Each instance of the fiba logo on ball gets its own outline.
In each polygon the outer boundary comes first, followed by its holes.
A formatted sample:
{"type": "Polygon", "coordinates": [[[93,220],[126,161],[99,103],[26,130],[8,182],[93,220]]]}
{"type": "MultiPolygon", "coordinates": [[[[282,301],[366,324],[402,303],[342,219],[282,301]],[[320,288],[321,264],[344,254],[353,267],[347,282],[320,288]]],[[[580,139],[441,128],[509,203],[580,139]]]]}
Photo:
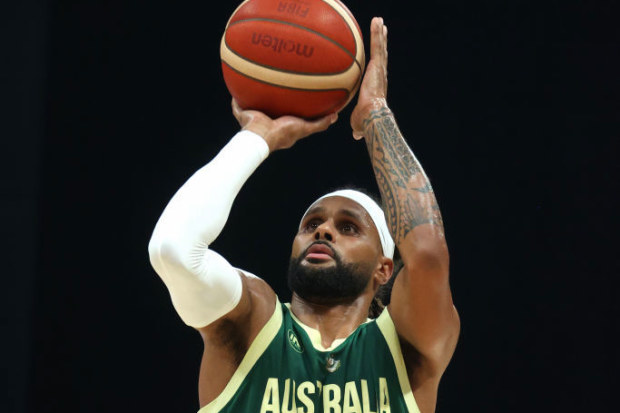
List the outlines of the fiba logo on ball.
{"type": "Polygon", "coordinates": [[[293,1],[280,1],[278,4],[278,11],[296,15],[302,17],[306,17],[310,9],[308,6],[310,3],[309,1],[301,0],[297,0],[293,1]]]}
{"type": "Polygon", "coordinates": [[[360,84],[365,62],[365,55],[361,31],[353,15],[340,0],[245,0],[237,8],[228,21],[220,46],[223,78],[229,91],[243,109],[252,109],[261,111],[272,117],[292,115],[310,119],[340,111],[352,99],[360,84]]]}

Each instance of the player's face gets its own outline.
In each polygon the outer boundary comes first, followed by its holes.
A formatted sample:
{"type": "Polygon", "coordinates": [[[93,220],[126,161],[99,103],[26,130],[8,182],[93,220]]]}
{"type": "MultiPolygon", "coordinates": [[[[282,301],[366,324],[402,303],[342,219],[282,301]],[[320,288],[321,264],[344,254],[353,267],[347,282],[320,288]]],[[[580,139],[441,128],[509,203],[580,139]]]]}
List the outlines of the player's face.
{"type": "Polygon", "coordinates": [[[303,298],[330,301],[357,297],[367,288],[375,270],[380,267],[379,262],[382,252],[379,236],[372,220],[364,208],[350,199],[341,197],[329,197],[315,203],[304,217],[294,240],[289,268],[289,287],[303,298]]]}

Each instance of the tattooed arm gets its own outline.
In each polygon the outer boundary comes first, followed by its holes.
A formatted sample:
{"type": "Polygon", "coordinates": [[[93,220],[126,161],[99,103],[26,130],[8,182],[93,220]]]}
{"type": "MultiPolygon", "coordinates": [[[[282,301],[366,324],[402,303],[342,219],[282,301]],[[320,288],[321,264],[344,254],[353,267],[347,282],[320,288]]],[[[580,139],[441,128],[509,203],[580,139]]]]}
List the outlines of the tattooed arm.
{"type": "Polygon", "coordinates": [[[371,161],[384,204],[384,211],[393,238],[405,265],[396,278],[392,292],[389,310],[401,339],[412,347],[412,351],[403,348],[413,388],[420,387],[421,381],[428,377],[435,377],[437,382],[445,369],[454,351],[459,331],[459,318],[453,305],[449,284],[449,258],[441,216],[432,187],[420,164],[404,139],[386,102],[387,82],[387,30],[381,19],[374,19],[371,26],[371,57],[365,77],[360,90],[359,100],[351,119],[354,137],[358,139],[365,138],[371,161]]]}

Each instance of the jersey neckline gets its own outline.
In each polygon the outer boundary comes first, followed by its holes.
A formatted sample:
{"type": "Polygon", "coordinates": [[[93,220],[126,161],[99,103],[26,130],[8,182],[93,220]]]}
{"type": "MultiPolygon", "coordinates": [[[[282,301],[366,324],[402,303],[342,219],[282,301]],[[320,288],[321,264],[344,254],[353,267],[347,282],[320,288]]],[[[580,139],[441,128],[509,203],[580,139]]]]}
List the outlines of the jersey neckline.
{"type": "Polygon", "coordinates": [[[362,326],[370,322],[374,321],[374,319],[367,318],[367,319],[348,335],[346,337],[342,338],[335,339],[329,347],[325,348],[322,344],[322,339],[320,331],[305,324],[297,318],[291,309],[290,303],[284,303],[294,322],[300,326],[306,333],[315,350],[322,352],[331,352],[335,350],[339,347],[354,333],[362,326]]]}

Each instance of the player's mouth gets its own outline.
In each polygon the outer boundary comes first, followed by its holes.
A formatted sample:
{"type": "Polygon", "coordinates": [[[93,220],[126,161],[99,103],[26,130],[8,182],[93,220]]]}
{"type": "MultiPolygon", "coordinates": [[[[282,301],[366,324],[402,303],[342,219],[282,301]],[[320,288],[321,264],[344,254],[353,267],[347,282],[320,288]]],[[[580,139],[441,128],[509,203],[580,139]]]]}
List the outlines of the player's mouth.
{"type": "Polygon", "coordinates": [[[328,246],[322,243],[315,243],[306,250],[305,259],[310,262],[322,262],[332,260],[334,256],[334,251],[328,246]]]}

